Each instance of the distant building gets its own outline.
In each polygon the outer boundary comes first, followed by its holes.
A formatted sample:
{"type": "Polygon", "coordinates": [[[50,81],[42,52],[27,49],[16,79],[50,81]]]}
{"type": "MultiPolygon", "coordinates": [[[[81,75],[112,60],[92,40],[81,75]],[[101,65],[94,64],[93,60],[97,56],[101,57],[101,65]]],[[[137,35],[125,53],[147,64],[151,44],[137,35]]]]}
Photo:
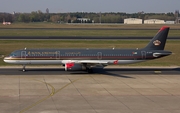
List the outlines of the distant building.
{"type": "Polygon", "coordinates": [[[3,22],[3,25],[11,25],[11,22],[3,22]]]}
{"type": "Polygon", "coordinates": [[[76,19],[82,22],[80,23],[84,23],[90,21],[90,19],[88,18],[78,18],[76,19]]]}
{"type": "Polygon", "coordinates": [[[3,25],[10,25],[12,23],[10,22],[5,22],[5,19],[3,19],[3,25]]]}
{"type": "Polygon", "coordinates": [[[175,24],[175,21],[166,21],[165,24],[175,24]]]}
{"type": "Polygon", "coordinates": [[[78,18],[76,19],[82,22],[80,23],[86,23],[92,20],[88,18],[78,18]]]}
{"type": "Polygon", "coordinates": [[[144,24],[165,24],[165,21],[164,20],[154,19],[147,19],[149,20],[144,20],[144,24]]]}
{"type": "Polygon", "coordinates": [[[126,18],[128,19],[124,19],[124,24],[142,24],[142,19],[134,18],[126,18]]]}

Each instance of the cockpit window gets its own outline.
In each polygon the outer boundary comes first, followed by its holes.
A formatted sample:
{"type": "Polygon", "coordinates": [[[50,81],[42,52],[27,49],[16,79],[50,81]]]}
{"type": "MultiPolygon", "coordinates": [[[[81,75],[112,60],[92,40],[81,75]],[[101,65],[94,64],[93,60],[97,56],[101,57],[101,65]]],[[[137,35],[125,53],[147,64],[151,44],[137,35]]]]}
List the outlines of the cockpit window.
{"type": "Polygon", "coordinates": [[[17,56],[17,53],[19,52],[15,51],[13,52],[8,56],[13,56],[11,57],[16,56],[17,56]]]}
{"type": "Polygon", "coordinates": [[[16,56],[16,54],[12,53],[8,56],[16,56]]]}

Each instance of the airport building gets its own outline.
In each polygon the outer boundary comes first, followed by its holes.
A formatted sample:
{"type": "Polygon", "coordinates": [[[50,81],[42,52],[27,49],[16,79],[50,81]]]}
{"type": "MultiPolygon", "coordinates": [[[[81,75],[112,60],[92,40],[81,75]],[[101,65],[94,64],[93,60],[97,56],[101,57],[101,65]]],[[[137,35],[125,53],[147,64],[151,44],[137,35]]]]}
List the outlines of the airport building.
{"type": "Polygon", "coordinates": [[[126,18],[128,19],[124,19],[124,24],[142,24],[142,19],[134,18],[126,18]]]}
{"type": "Polygon", "coordinates": [[[3,23],[1,24],[6,25],[11,25],[11,22],[6,22],[4,18],[3,20],[3,23]]]}
{"type": "Polygon", "coordinates": [[[88,18],[78,18],[76,19],[82,22],[80,23],[83,23],[91,20],[88,18]]]}
{"type": "Polygon", "coordinates": [[[142,19],[134,18],[126,18],[128,19],[124,19],[124,24],[175,24],[175,21],[168,21],[157,19],[148,19],[143,21],[142,19]]]}
{"type": "Polygon", "coordinates": [[[175,21],[166,21],[165,24],[175,24],[175,21]]]}
{"type": "Polygon", "coordinates": [[[3,25],[11,25],[11,22],[3,22],[3,25]]]}
{"type": "Polygon", "coordinates": [[[144,24],[165,24],[165,21],[164,20],[154,19],[147,19],[149,20],[144,20],[144,24]]]}

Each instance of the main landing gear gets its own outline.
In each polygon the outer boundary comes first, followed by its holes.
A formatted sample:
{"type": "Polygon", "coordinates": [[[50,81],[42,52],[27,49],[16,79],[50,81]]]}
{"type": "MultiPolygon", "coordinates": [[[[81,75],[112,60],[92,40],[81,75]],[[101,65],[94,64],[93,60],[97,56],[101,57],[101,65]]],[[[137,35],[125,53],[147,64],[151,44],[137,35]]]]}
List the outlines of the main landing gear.
{"type": "Polygon", "coordinates": [[[93,69],[92,68],[88,68],[85,70],[89,73],[93,73],[93,69]]]}
{"type": "Polygon", "coordinates": [[[27,65],[23,65],[23,67],[22,71],[25,72],[26,71],[25,66],[27,65]]]}

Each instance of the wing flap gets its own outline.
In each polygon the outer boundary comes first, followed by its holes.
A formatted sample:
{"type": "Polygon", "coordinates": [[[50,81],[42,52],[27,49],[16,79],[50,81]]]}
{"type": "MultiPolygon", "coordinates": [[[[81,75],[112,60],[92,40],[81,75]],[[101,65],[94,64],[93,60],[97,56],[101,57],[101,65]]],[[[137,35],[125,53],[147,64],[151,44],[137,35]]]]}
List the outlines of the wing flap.
{"type": "Polygon", "coordinates": [[[85,65],[85,67],[89,67],[90,68],[94,67],[98,67],[102,68],[108,65],[108,61],[92,60],[81,60],[83,61],[78,61],[78,63],[81,63],[85,65]]]}
{"type": "Polygon", "coordinates": [[[94,64],[108,64],[108,62],[107,61],[103,61],[91,60],[81,60],[83,61],[79,61],[77,62],[81,63],[94,64]]]}

